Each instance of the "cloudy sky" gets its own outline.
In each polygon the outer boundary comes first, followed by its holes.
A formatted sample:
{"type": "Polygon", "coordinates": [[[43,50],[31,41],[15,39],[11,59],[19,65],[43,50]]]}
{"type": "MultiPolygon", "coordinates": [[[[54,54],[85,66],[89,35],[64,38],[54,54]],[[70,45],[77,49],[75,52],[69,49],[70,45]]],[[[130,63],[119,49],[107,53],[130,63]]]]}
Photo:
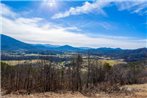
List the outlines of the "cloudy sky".
{"type": "Polygon", "coordinates": [[[28,43],[39,44],[65,45],[71,45],[77,47],[94,47],[92,48],[104,47],[123,48],[132,49],[136,48],[147,47],[147,34],[146,30],[147,24],[147,1],[145,0],[86,0],[30,0],[3,0],[0,4],[0,10],[1,8],[0,17],[1,22],[0,24],[2,28],[1,33],[15,38],[28,43]]]}

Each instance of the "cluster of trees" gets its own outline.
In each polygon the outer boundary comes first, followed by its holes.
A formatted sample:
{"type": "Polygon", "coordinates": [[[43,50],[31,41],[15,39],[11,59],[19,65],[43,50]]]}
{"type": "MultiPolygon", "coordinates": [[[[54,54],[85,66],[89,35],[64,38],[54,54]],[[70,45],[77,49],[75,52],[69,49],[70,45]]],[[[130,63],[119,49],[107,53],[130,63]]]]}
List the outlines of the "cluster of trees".
{"type": "Polygon", "coordinates": [[[25,90],[30,93],[33,92],[39,92],[54,91],[63,90],[78,91],[82,91],[86,89],[94,87],[98,87],[100,83],[109,83],[110,85],[117,84],[121,84],[121,85],[125,84],[129,84],[143,82],[140,80],[142,80],[147,77],[147,73],[144,72],[146,72],[145,63],[133,63],[125,65],[121,65],[111,66],[107,63],[103,65],[98,63],[97,60],[92,60],[89,55],[86,61],[83,61],[82,57],[80,55],[76,55],[68,66],[66,66],[48,61],[46,60],[39,61],[36,63],[28,63],[20,64],[15,66],[11,66],[4,63],[1,63],[1,81],[2,89],[8,90],[6,91],[9,92],[20,90],[25,90]],[[86,64],[82,62],[88,62],[86,64]]]}

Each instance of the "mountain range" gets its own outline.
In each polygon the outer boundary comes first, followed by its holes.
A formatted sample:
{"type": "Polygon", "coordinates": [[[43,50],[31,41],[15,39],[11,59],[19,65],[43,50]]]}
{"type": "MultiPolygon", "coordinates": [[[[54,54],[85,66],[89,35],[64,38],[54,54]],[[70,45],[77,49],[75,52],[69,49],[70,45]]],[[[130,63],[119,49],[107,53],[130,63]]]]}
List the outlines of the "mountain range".
{"type": "Polygon", "coordinates": [[[131,60],[133,59],[134,60],[138,59],[147,58],[147,48],[142,48],[131,50],[127,49],[115,48],[96,48],[80,47],[75,47],[67,45],[59,46],[55,45],[43,44],[29,44],[18,40],[3,34],[1,34],[1,50],[4,51],[10,51],[14,50],[13,51],[17,50],[34,51],[45,51],[58,52],[56,51],[61,52],[73,52],[84,53],[88,53],[88,52],[93,55],[107,56],[117,58],[121,58],[129,60],[131,59],[131,60]]]}
{"type": "Polygon", "coordinates": [[[25,43],[21,41],[15,39],[6,35],[2,34],[1,35],[1,50],[11,50],[9,51],[14,50],[29,50],[27,51],[32,50],[32,51],[35,50],[52,50],[67,51],[77,51],[82,49],[80,48],[78,48],[67,45],[61,46],[52,45],[46,44],[31,44],[25,43]]]}
{"type": "MultiPolygon", "coordinates": [[[[93,49],[95,48],[83,47],[75,47],[68,45],[59,46],[55,45],[45,44],[29,44],[18,40],[3,34],[1,34],[1,50],[51,50],[66,51],[81,51],[93,49]]],[[[103,47],[105,48],[97,48],[96,50],[104,51],[115,50],[122,50],[119,48],[107,48],[103,47]]]]}

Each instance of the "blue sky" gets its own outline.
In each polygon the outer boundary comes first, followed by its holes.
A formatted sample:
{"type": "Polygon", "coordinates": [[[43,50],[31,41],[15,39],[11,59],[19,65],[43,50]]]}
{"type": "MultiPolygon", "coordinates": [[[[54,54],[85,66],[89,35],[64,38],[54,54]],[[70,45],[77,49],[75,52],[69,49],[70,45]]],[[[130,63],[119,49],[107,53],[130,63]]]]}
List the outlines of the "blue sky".
{"type": "Polygon", "coordinates": [[[18,1],[10,1],[2,0],[0,7],[2,9],[1,16],[2,24],[1,22],[2,29],[2,33],[8,35],[25,42],[30,43],[35,43],[61,45],[66,45],[66,44],[78,47],[92,47],[96,48],[100,47],[127,48],[132,49],[136,48],[147,47],[147,35],[146,28],[147,24],[146,20],[147,10],[147,2],[144,0],[88,0],[78,0],[80,1],[74,0],[41,0],[27,1],[29,0],[22,1],[16,0],[18,1]]]}

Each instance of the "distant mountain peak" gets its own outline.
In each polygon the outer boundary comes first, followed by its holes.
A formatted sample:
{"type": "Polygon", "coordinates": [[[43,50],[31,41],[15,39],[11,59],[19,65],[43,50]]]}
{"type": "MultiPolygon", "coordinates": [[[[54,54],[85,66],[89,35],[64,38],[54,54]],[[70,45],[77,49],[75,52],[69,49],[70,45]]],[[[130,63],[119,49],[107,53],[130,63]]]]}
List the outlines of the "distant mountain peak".
{"type": "Polygon", "coordinates": [[[62,45],[64,46],[59,46],[62,47],[73,47],[69,45],[62,45]]]}

